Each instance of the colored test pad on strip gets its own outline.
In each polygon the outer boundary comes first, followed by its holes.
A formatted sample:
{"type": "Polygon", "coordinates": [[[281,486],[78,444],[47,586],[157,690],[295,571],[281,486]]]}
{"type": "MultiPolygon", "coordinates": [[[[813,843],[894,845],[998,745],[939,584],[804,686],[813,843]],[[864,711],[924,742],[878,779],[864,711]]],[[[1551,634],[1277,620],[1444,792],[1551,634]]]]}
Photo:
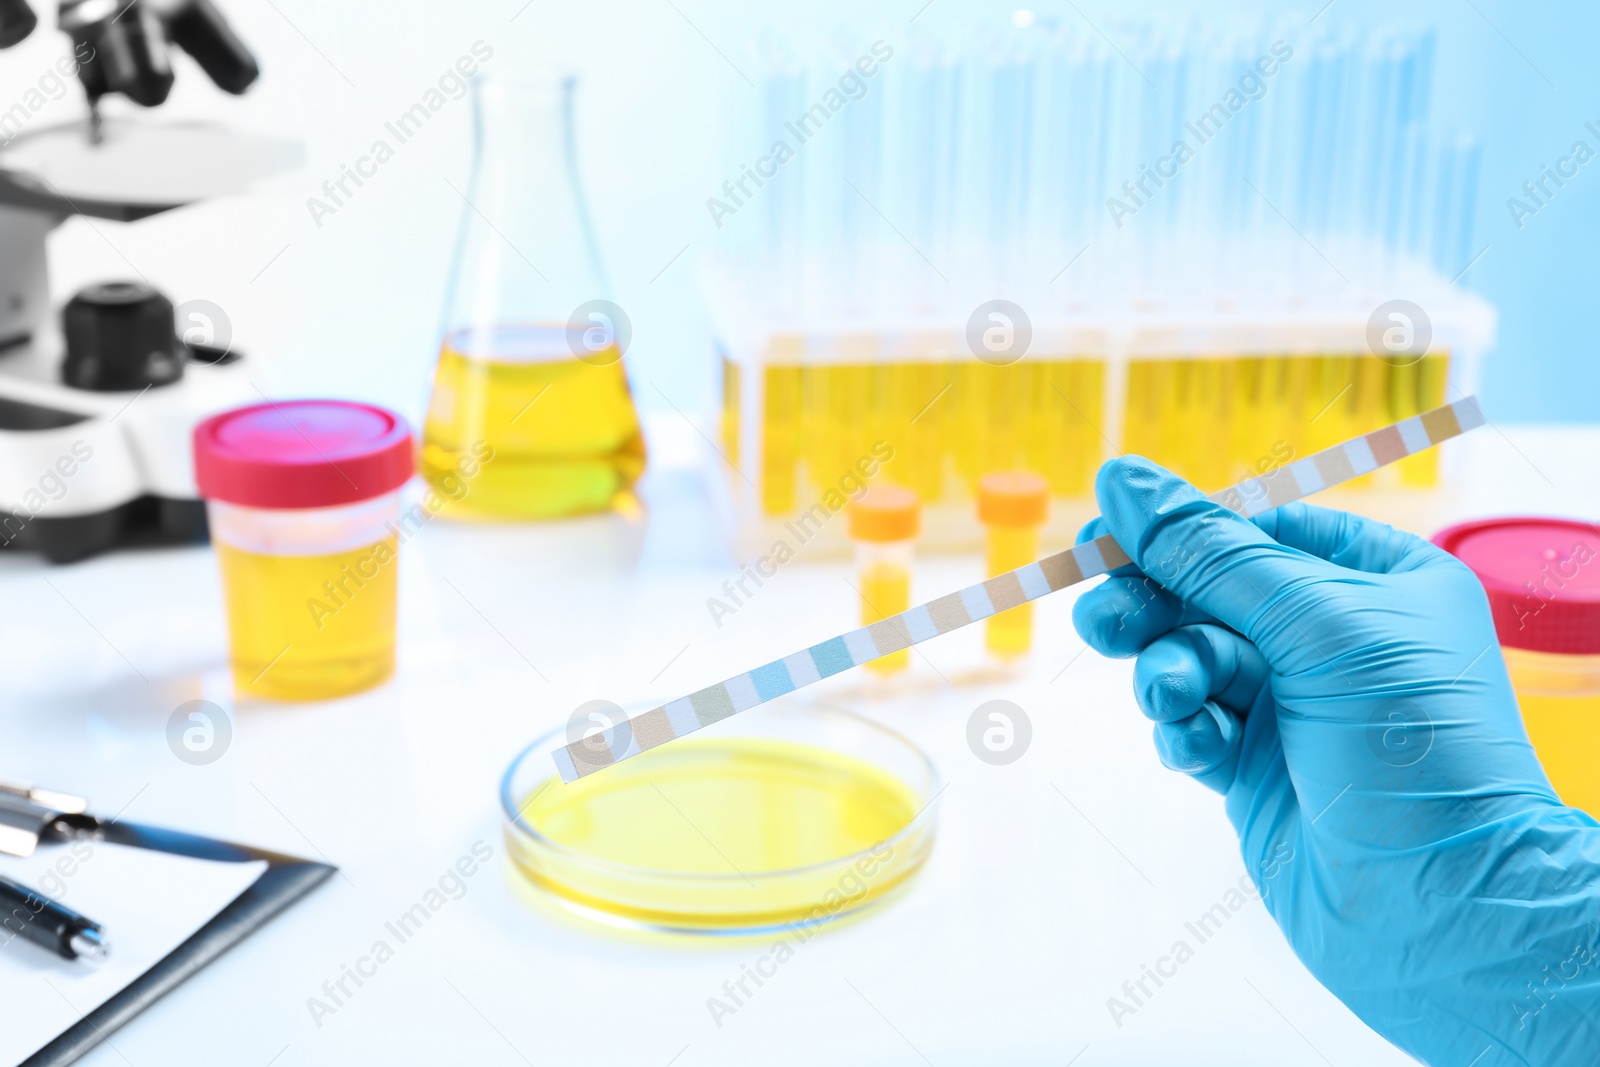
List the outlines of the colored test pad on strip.
{"type": "MultiPolygon", "coordinates": [[[[569,782],[815,682],[1132,562],[1108,534],[1041,560],[828,640],[647,711],[551,753],[563,782],[569,782]]],[[[1332,447],[1216,493],[1210,499],[1248,518],[1391,464],[1486,423],[1475,397],[1468,397],[1332,447]]]]}

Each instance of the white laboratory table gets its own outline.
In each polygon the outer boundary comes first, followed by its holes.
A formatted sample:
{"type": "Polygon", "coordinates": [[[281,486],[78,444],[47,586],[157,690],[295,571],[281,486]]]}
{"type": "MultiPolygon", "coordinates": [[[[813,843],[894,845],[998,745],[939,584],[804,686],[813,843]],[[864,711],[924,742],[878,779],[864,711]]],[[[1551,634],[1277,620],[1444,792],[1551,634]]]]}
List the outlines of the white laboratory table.
{"type": "MultiPolygon", "coordinates": [[[[1039,604],[1033,662],[1010,678],[984,669],[978,632],[953,633],[926,646],[897,695],[872,694],[852,671],[808,693],[892,724],[930,752],[943,778],[938,844],[928,865],[907,893],[809,941],[732,1014],[715,1018],[707,1003],[769,950],[772,939],[646,938],[590,925],[539,905],[504,866],[496,787],[513,753],[592,697],[624,703],[678,695],[852,626],[853,602],[842,562],[795,560],[719,628],[705,606],[732,569],[716,529],[690,426],[652,423],[653,467],[643,487],[647,514],[538,526],[471,526],[436,520],[402,549],[399,671],[387,685],[352,698],[315,705],[234,705],[225,668],[226,637],[216,564],[207,547],[124,553],[59,568],[10,554],[0,558],[0,773],[88,795],[101,812],[331,860],[342,873],[159,1003],[82,1061],[88,1065],[549,1064],[1055,1064],[1377,1065],[1407,1063],[1310,977],[1256,901],[1199,945],[1184,925],[1220,902],[1245,873],[1218,797],[1159,766],[1129,690],[1130,665],[1087,653],[1070,628],[1071,590],[1039,604]],[[333,1014],[314,1019],[308,1005],[480,840],[496,857],[333,1014]],[[1022,706],[1034,727],[1030,750],[1007,767],[982,763],[965,746],[966,720],[979,703],[1000,696],[1022,706]],[[190,766],[168,750],[166,724],[177,704],[209,698],[234,713],[232,747],[212,765],[190,766]],[[1106,1002],[1181,938],[1196,951],[1135,1014],[1114,1020],[1106,1002]]],[[[1423,533],[1468,516],[1525,512],[1600,516],[1600,429],[1488,427],[1450,447],[1451,488],[1368,505],[1423,533]]],[[[977,558],[949,557],[918,564],[917,600],[979,578],[977,558]]]]}

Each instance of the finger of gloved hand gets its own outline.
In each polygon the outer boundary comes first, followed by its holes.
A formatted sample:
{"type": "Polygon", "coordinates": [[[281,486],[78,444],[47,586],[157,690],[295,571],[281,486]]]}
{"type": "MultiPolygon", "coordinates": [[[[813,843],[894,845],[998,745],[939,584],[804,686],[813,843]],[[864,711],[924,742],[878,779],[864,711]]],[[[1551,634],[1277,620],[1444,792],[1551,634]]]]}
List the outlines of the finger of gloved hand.
{"type": "Polygon", "coordinates": [[[1185,622],[1186,606],[1147,577],[1137,575],[1128,577],[1113,576],[1084,592],[1073,605],[1073,624],[1084,642],[1103,655],[1120,658],[1137,655],[1153,640],[1185,622]]]}
{"type": "Polygon", "coordinates": [[[1251,521],[1275,541],[1346,568],[1372,573],[1397,573],[1450,562],[1452,557],[1426,540],[1376,521],[1352,514],[1293,501],[1256,517],[1251,521]]]}
{"type": "Polygon", "coordinates": [[[1207,701],[1199,711],[1184,719],[1156,724],[1152,730],[1159,758],[1166,768],[1199,778],[1220,791],[1225,791],[1226,785],[1222,778],[1231,776],[1231,767],[1236,766],[1243,726],[1238,716],[1221,707],[1215,701],[1207,701]]]}
{"type": "MultiPolygon", "coordinates": [[[[1144,573],[1175,595],[1262,645],[1262,638],[1283,633],[1282,620],[1264,618],[1298,588],[1331,572],[1329,563],[1278,542],[1248,520],[1199,493],[1193,486],[1148,460],[1136,456],[1112,460],[1103,465],[1097,477],[1096,492],[1108,530],[1144,573]]],[[[1271,660],[1273,650],[1262,648],[1271,660]]]]}
{"type": "MultiPolygon", "coordinates": [[[[1097,516],[1082,526],[1075,539],[1075,544],[1082,544],[1096,539],[1111,532],[1103,517],[1097,516]]],[[[1136,564],[1131,563],[1107,572],[1113,576],[1134,576],[1142,574],[1136,564]]]]}
{"type": "Polygon", "coordinates": [[[1242,718],[1243,731],[1235,764],[1225,788],[1225,809],[1232,824],[1240,836],[1243,855],[1252,870],[1261,870],[1260,860],[1275,852],[1277,844],[1288,838],[1300,820],[1298,795],[1288,771],[1288,764],[1284,754],[1274,696],[1269,687],[1264,686],[1255,703],[1242,718]]]}
{"type": "Polygon", "coordinates": [[[1134,683],[1137,701],[1146,716],[1157,722],[1173,722],[1195,714],[1208,699],[1214,699],[1225,708],[1240,714],[1248,710],[1268,678],[1269,668],[1258,650],[1240,635],[1217,624],[1183,626],[1153,641],[1139,656],[1135,664],[1134,683]]]}
{"type": "MultiPolygon", "coordinates": [[[[1124,658],[1138,654],[1153,640],[1180,625],[1211,620],[1210,616],[1183,602],[1130,564],[1111,572],[1106,580],[1081,594],[1073,609],[1074,624],[1084,641],[1103,655],[1124,658]]],[[[1077,538],[1078,543],[1094,539],[1108,532],[1099,517],[1084,526],[1077,538]]]]}

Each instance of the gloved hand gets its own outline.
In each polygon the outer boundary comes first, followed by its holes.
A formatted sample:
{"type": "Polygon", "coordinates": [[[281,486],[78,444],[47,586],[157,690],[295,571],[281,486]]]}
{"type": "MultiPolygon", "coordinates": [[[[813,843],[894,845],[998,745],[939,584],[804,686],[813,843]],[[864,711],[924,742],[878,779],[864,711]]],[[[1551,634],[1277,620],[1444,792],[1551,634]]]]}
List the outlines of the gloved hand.
{"type": "Polygon", "coordinates": [[[1152,721],[1161,761],[1220,792],[1265,905],[1311,972],[1377,1032],[1428,1065],[1600,1064],[1600,823],[1560,803],[1527,741],[1481,585],[1464,564],[1419,538],[1349,514],[1294,503],[1246,521],[1148,460],[1129,458],[1106,463],[1096,482],[1102,516],[1083,530],[1080,541],[1110,532],[1134,562],[1079,597],[1073,619],[1085,642],[1108,656],[1135,656],[1136,702],[1152,721]]]}

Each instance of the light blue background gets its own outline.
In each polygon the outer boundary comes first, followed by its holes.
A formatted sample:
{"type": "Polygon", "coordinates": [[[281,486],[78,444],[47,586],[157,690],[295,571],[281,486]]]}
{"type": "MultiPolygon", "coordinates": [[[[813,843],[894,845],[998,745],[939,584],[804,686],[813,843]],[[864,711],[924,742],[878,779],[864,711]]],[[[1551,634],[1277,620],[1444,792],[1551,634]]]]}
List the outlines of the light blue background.
{"type": "MultiPolygon", "coordinates": [[[[1499,312],[1498,338],[1484,371],[1480,389],[1492,418],[1510,421],[1593,421],[1600,417],[1600,360],[1593,326],[1595,301],[1600,292],[1600,261],[1594,242],[1600,235],[1600,157],[1591,162],[1519,230],[1506,206],[1507,197],[1522,196],[1521,183],[1539,176],[1541,163],[1553,166],[1580,137],[1600,153],[1600,139],[1584,129],[1586,120],[1600,126],[1600,69],[1593,46],[1600,38],[1600,5],[1578,2],[1531,4],[1507,0],[1336,0],[1320,18],[1355,25],[1397,19],[1433,26],[1440,33],[1433,110],[1436,120],[1480,137],[1484,151],[1473,247],[1491,246],[1461,283],[1489,298],[1499,312]]],[[[1210,4],[1209,11],[1272,11],[1271,5],[1210,4]]],[[[1148,4],[1138,10],[1172,10],[1172,5],[1148,4]]]]}
{"type": "MultiPolygon", "coordinates": [[[[1600,294],[1600,139],[1583,128],[1587,120],[1600,127],[1600,67],[1593,48],[1600,39],[1600,4],[1575,2],[1533,4],[1507,0],[1334,0],[1317,21],[1355,29],[1395,23],[1433,28],[1439,33],[1432,110],[1434,124],[1477,136],[1484,148],[1472,248],[1490,247],[1459,284],[1484,295],[1498,309],[1498,334],[1479,385],[1491,418],[1504,421],[1567,422],[1600,420],[1600,348],[1594,332],[1594,305],[1600,294]],[[1518,229],[1505,203],[1547,163],[1552,167],[1582,137],[1598,155],[1518,229]]],[[[1292,10],[1315,16],[1319,8],[1232,0],[1204,2],[1080,0],[1074,5],[1046,1],[1035,4],[952,4],[948,10],[992,13],[1000,19],[1019,6],[1057,16],[1064,26],[1083,25],[1086,18],[1110,33],[1117,18],[1183,19],[1275,16],[1292,10]]],[[[930,15],[942,9],[948,0],[935,0],[930,15]]]]}

